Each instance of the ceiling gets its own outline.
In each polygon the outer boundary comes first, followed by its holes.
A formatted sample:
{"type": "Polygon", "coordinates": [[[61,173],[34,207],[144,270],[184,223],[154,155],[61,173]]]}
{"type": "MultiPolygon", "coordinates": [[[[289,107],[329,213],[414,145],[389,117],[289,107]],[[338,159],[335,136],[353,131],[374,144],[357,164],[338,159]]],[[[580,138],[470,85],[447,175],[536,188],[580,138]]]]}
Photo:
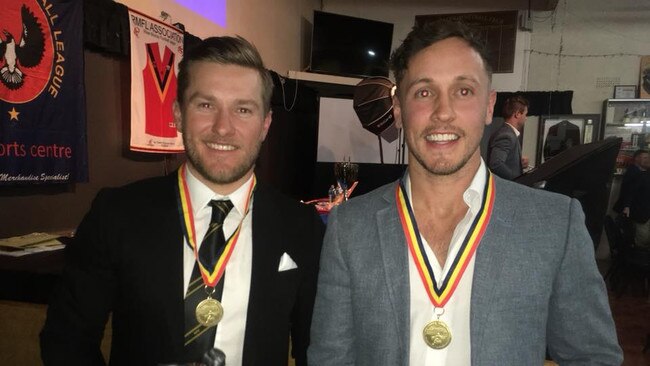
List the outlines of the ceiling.
{"type": "MultiPolygon", "coordinates": [[[[447,7],[451,5],[455,8],[492,8],[495,10],[521,10],[548,11],[555,10],[559,0],[480,0],[458,0],[454,1],[446,0],[409,0],[408,2],[412,4],[419,4],[423,5],[430,4],[437,7],[447,7]]],[[[384,3],[393,3],[398,4],[404,0],[365,0],[368,1],[378,1],[384,3]]]]}

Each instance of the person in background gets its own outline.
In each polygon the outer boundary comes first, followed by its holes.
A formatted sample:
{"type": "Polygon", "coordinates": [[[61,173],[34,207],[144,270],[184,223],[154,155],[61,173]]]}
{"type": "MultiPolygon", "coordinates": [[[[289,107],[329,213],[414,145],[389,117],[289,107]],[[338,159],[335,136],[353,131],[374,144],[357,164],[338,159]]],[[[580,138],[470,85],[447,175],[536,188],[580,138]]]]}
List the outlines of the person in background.
{"type": "Polygon", "coordinates": [[[644,149],[640,149],[635,151],[632,157],[633,163],[627,167],[622,180],[619,197],[612,209],[622,216],[631,220],[634,224],[634,240],[636,245],[650,247],[650,176],[647,170],[650,166],[650,152],[644,149]]]}
{"type": "Polygon", "coordinates": [[[324,227],[313,208],[283,196],[256,180],[253,167],[271,123],[270,101],[273,83],[255,47],[241,37],[211,37],[186,52],[179,68],[177,100],[172,107],[176,126],[182,133],[187,159],[178,171],[168,176],[148,179],[119,188],[101,190],[78,228],[75,239],[66,249],[66,263],[61,284],[51,300],[41,338],[42,359],[45,365],[104,365],[99,346],[108,317],[112,313],[111,365],[193,364],[215,349],[223,351],[228,365],[287,366],[290,335],[297,365],[305,365],[321,245],[324,227]]]}
{"type": "Polygon", "coordinates": [[[397,124],[403,128],[409,151],[408,168],[403,178],[332,209],[324,240],[308,357],[311,366],[344,365],[369,366],[424,365],[484,366],[505,365],[542,365],[548,348],[550,356],[561,365],[620,365],[622,358],[603,280],[595,264],[594,246],[584,224],[584,214],[577,200],[510,182],[490,173],[480,155],[480,144],[485,125],[491,123],[496,94],[491,87],[491,73],[481,39],[460,23],[445,21],[415,26],[391,58],[397,86],[393,107],[397,124]]]}
{"type": "Polygon", "coordinates": [[[488,150],[488,166],[491,171],[498,176],[505,179],[511,180],[521,175],[528,166],[528,159],[522,156],[519,138],[527,117],[529,103],[527,99],[519,95],[508,98],[505,102],[503,108],[503,115],[505,122],[490,138],[488,150]]]}

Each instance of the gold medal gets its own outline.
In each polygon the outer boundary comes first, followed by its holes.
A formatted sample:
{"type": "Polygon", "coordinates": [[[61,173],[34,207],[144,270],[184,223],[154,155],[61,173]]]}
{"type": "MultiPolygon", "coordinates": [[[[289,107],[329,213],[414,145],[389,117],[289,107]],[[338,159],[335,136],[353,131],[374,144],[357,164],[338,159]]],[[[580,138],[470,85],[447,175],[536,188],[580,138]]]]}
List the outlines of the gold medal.
{"type": "Polygon", "coordinates": [[[451,341],[451,333],[447,325],[443,321],[435,320],[428,323],[425,327],[423,331],[423,337],[425,341],[428,346],[434,349],[442,349],[448,346],[451,341]]]}
{"type": "Polygon", "coordinates": [[[198,323],[206,327],[210,327],[215,326],[219,323],[223,316],[224,311],[222,306],[219,301],[209,297],[202,301],[197,305],[195,313],[198,323]]]}

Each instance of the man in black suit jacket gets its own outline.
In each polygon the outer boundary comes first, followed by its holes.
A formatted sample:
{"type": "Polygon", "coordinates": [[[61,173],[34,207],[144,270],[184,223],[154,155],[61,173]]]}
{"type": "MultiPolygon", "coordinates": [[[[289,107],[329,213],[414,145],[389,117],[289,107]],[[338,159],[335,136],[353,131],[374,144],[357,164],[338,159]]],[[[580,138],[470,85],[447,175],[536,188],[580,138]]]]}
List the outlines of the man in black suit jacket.
{"type": "Polygon", "coordinates": [[[507,99],[503,107],[503,115],[505,122],[490,138],[488,150],[488,166],[493,173],[505,179],[511,180],[521,175],[523,171],[528,165],[527,159],[522,157],[519,136],[527,117],[529,103],[523,96],[514,96],[507,99]]]}
{"type": "Polygon", "coordinates": [[[190,354],[186,336],[185,297],[191,277],[196,279],[207,300],[217,300],[223,311],[223,318],[216,326],[206,325],[202,334],[212,336],[209,346],[199,351],[220,348],[225,352],[228,365],[287,365],[290,335],[297,365],[305,365],[323,229],[323,224],[312,208],[291,200],[255,181],[254,164],[271,122],[270,101],[273,83],[256,49],[242,37],[212,37],[187,52],[179,67],[177,100],[174,105],[175,122],[182,133],[188,160],[178,171],[168,176],[148,179],[119,188],[100,191],[78,229],[74,241],[66,249],[66,265],[61,283],[51,301],[45,326],[41,334],[41,353],[45,365],[104,365],[99,346],[108,316],[112,311],[111,365],[145,365],[176,364],[200,361],[195,354],[190,354]],[[219,229],[228,241],[214,269],[196,267],[202,238],[211,224],[211,199],[230,200],[233,205],[219,229]],[[201,268],[202,276],[194,277],[195,268],[201,268]]]}
{"type": "Polygon", "coordinates": [[[633,163],[628,166],[623,177],[617,202],[613,205],[613,210],[630,219],[634,222],[635,232],[635,241],[637,245],[644,246],[650,246],[650,176],[647,171],[650,164],[650,151],[643,149],[639,149],[633,153],[633,163]]]}

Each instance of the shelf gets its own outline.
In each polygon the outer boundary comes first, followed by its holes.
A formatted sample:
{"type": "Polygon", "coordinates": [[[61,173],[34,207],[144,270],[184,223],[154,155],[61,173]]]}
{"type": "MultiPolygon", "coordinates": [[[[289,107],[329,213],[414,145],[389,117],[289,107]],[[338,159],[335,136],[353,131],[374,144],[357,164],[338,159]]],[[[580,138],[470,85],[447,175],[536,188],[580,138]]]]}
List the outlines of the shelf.
{"type": "Polygon", "coordinates": [[[292,79],[332,84],[348,85],[352,86],[356,86],[362,79],[332,75],[313,73],[297,71],[288,71],[287,76],[292,79]]]}

